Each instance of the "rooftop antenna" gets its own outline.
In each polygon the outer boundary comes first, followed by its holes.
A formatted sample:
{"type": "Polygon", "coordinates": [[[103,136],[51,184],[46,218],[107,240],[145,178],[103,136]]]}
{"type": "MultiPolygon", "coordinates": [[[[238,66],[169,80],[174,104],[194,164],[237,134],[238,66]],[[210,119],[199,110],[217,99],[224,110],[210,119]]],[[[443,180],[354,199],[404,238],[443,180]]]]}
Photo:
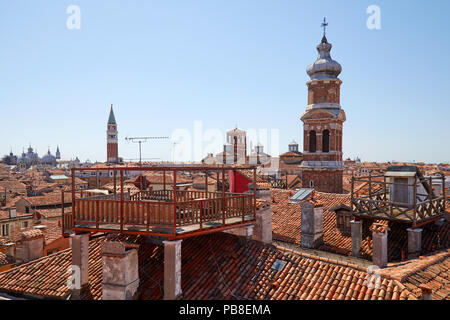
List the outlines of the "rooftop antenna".
{"type": "Polygon", "coordinates": [[[326,17],[324,17],[323,24],[322,22],[321,26],[324,30],[324,38],[326,35],[326,28],[328,25],[328,23],[326,21],[326,17]]]}
{"type": "Polygon", "coordinates": [[[169,137],[165,136],[155,136],[151,137],[126,137],[125,139],[126,141],[130,141],[134,143],[139,143],[139,166],[143,165],[142,164],[141,150],[141,146],[142,142],[147,142],[147,140],[154,140],[165,139],[169,139],[169,137]]]}

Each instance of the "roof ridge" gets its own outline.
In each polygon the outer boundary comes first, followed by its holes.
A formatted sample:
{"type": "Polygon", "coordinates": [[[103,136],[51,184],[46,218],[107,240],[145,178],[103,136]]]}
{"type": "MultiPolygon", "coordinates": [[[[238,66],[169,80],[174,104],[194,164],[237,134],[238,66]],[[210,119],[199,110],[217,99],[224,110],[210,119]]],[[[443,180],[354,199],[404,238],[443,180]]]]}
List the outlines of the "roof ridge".
{"type": "Polygon", "coordinates": [[[306,258],[315,260],[323,262],[351,268],[360,271],[365,272],[369,269],[347,262],[345,262],[328,258],[318,256],[311,254],[298,251],[280,246],[276,245],[273,246],[283,251],[287,251],[299,256],[302,256],[306,258]]]}
{"type": "Polygon", "coordinates": [[[430,258],[430,261],[426,261],[423,265],[418,266],[417,269],[407,272],[401,277],[399,281],[404,282],[408,278],[413,275],[418,273],[433,265],[440,263],[449,258],[450,258],[450,249],[446,249],[446,251],[443,251],[436,254],[437,253],[430,255],[434,258],[430,258]]]}

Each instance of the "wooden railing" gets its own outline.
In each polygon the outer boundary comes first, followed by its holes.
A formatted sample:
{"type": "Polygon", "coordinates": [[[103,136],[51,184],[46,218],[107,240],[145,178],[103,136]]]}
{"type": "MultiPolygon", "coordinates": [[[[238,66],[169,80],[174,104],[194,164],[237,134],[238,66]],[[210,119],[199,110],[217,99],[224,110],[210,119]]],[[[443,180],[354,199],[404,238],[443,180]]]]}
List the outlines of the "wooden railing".
{"type": "Polygon", "coordinates": [[[366,197],[354,198],[352,199],[353,211],[362,214],[374,217],[387,218],[395,220],[409,220],[415,223],[421,220],[431,218],[445,211],[445,201],[443,196],[431,200],[427,200],[416,204],[415,205],[389,202],[388,200],[383,200],[371,199],[366,197]]]}
{"type": "MultiPolygon", "coordinates": [[[[204,223],[215,222],[221,225],[227,225],[226,219],[240,217],[245,221],[246,216],[254,214],[254,194],[239,194],[227,195],[224,199],[213,193],[207,193],[211,197],[176,202],[176,210],[174,210],[174,202],[164,202],[169,196],[172,191],[158,192],[151,193],[141,192],[137,195],[131,196],[132,200],[123,201],[117,200],[87,199],[74,199],[74,213],[73,220],[75,226],[94,226],[98,229],[114,228],[120,230],[130,226],[140,227],[142,232],[149,232],[151,227],[174,228],[196,224],[200,224],[200,231],[204,228],[204,223]],[[159,199],[146,200],[147,195],[151,198],[157,197],[159,199]]],[[[195,192],[180,192],[180,198],[187,198],[201,195],[195,192]]]]}

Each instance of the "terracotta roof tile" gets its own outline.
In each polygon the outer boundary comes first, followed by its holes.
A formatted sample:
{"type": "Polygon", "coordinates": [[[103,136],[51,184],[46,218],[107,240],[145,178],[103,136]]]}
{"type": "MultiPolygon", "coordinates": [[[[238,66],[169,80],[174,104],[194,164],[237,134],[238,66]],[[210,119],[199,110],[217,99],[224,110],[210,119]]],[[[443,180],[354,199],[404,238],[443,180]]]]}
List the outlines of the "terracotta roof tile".
{"type": "MultiPolygon", "coordinates": [[[[367,290],[366,283],[369,274],[361,268],[323,261],[316,257],[253,241],[242,243],[236,236],[222,233],[208,235],[185,239],[182,243],[182,299],[234,299],[238,298],[275,300],[307,299],[349,299],[356,296],[368,299],[415,299],[414,295],[404,286],[394,279],[385,279],[385,296],[380,296],[379,291],[367,290]],[[287,261],[282,271],[271,268],[276,260],[287,261]],[[359,285],[359,292],[351,293],[351,289],[355,284],[359,285]],[[344,275],[351,275],[343,280],[344,275]],[[232,257],[231,252],[237,254],[232,257]]],[[[70,293],[66,286],[68,276],[67,269],[71,262],[71,251],[68,249],[17,267],[0,274],[0,290],[12,293],[23,293],[47,296],[53,298],[65,298],[70,293]]],[[[163,295],[164,260],[163,247],[147,243],[144,237],[136,236],[119,236],[120,240],[138,244],[140,288],[139,294],[140,299],[161,299],[163,295]]],[[[89,253],[89,286],[82,294],[82,299],[101,299],[101,290],[102,268],[100,252],[101,243],[106,240],[103,236],[90,240],[89,253]]]]}

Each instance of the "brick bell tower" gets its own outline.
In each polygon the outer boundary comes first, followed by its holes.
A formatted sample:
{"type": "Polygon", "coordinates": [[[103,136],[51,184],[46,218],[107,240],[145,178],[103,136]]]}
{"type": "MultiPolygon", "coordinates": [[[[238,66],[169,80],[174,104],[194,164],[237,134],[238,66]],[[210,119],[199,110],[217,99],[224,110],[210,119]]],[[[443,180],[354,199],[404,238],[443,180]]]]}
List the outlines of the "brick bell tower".
{"type": "Polygon", "coordinates": [[[343,193],[343,172],[344,168],[342,158],[342,136],[343,124],[346,119],[346,115],[340,104],[340,86],[342,82],[338,77],[342,69],[340,64],[332,59],[330,53],[332,46],[327,40],[325,33],[325,28],[327,24],[324,19],[324,35],[317,49],[319,54],[317,60],[306,69],[311,80],[306,83],[308,87],[308,105],[301,118],[303,124],[304,132],[302,172],[302,183],[304,188],[313,188],[318,191],[330,193],[343,193]]]}
{"type": "Polygon", "coordinates": [[[111,103],[111,108],[107,125],[107,162],[110,163],[118,163],[118,135],[117,126],[113,110],[113,106],[111,103]]]}

